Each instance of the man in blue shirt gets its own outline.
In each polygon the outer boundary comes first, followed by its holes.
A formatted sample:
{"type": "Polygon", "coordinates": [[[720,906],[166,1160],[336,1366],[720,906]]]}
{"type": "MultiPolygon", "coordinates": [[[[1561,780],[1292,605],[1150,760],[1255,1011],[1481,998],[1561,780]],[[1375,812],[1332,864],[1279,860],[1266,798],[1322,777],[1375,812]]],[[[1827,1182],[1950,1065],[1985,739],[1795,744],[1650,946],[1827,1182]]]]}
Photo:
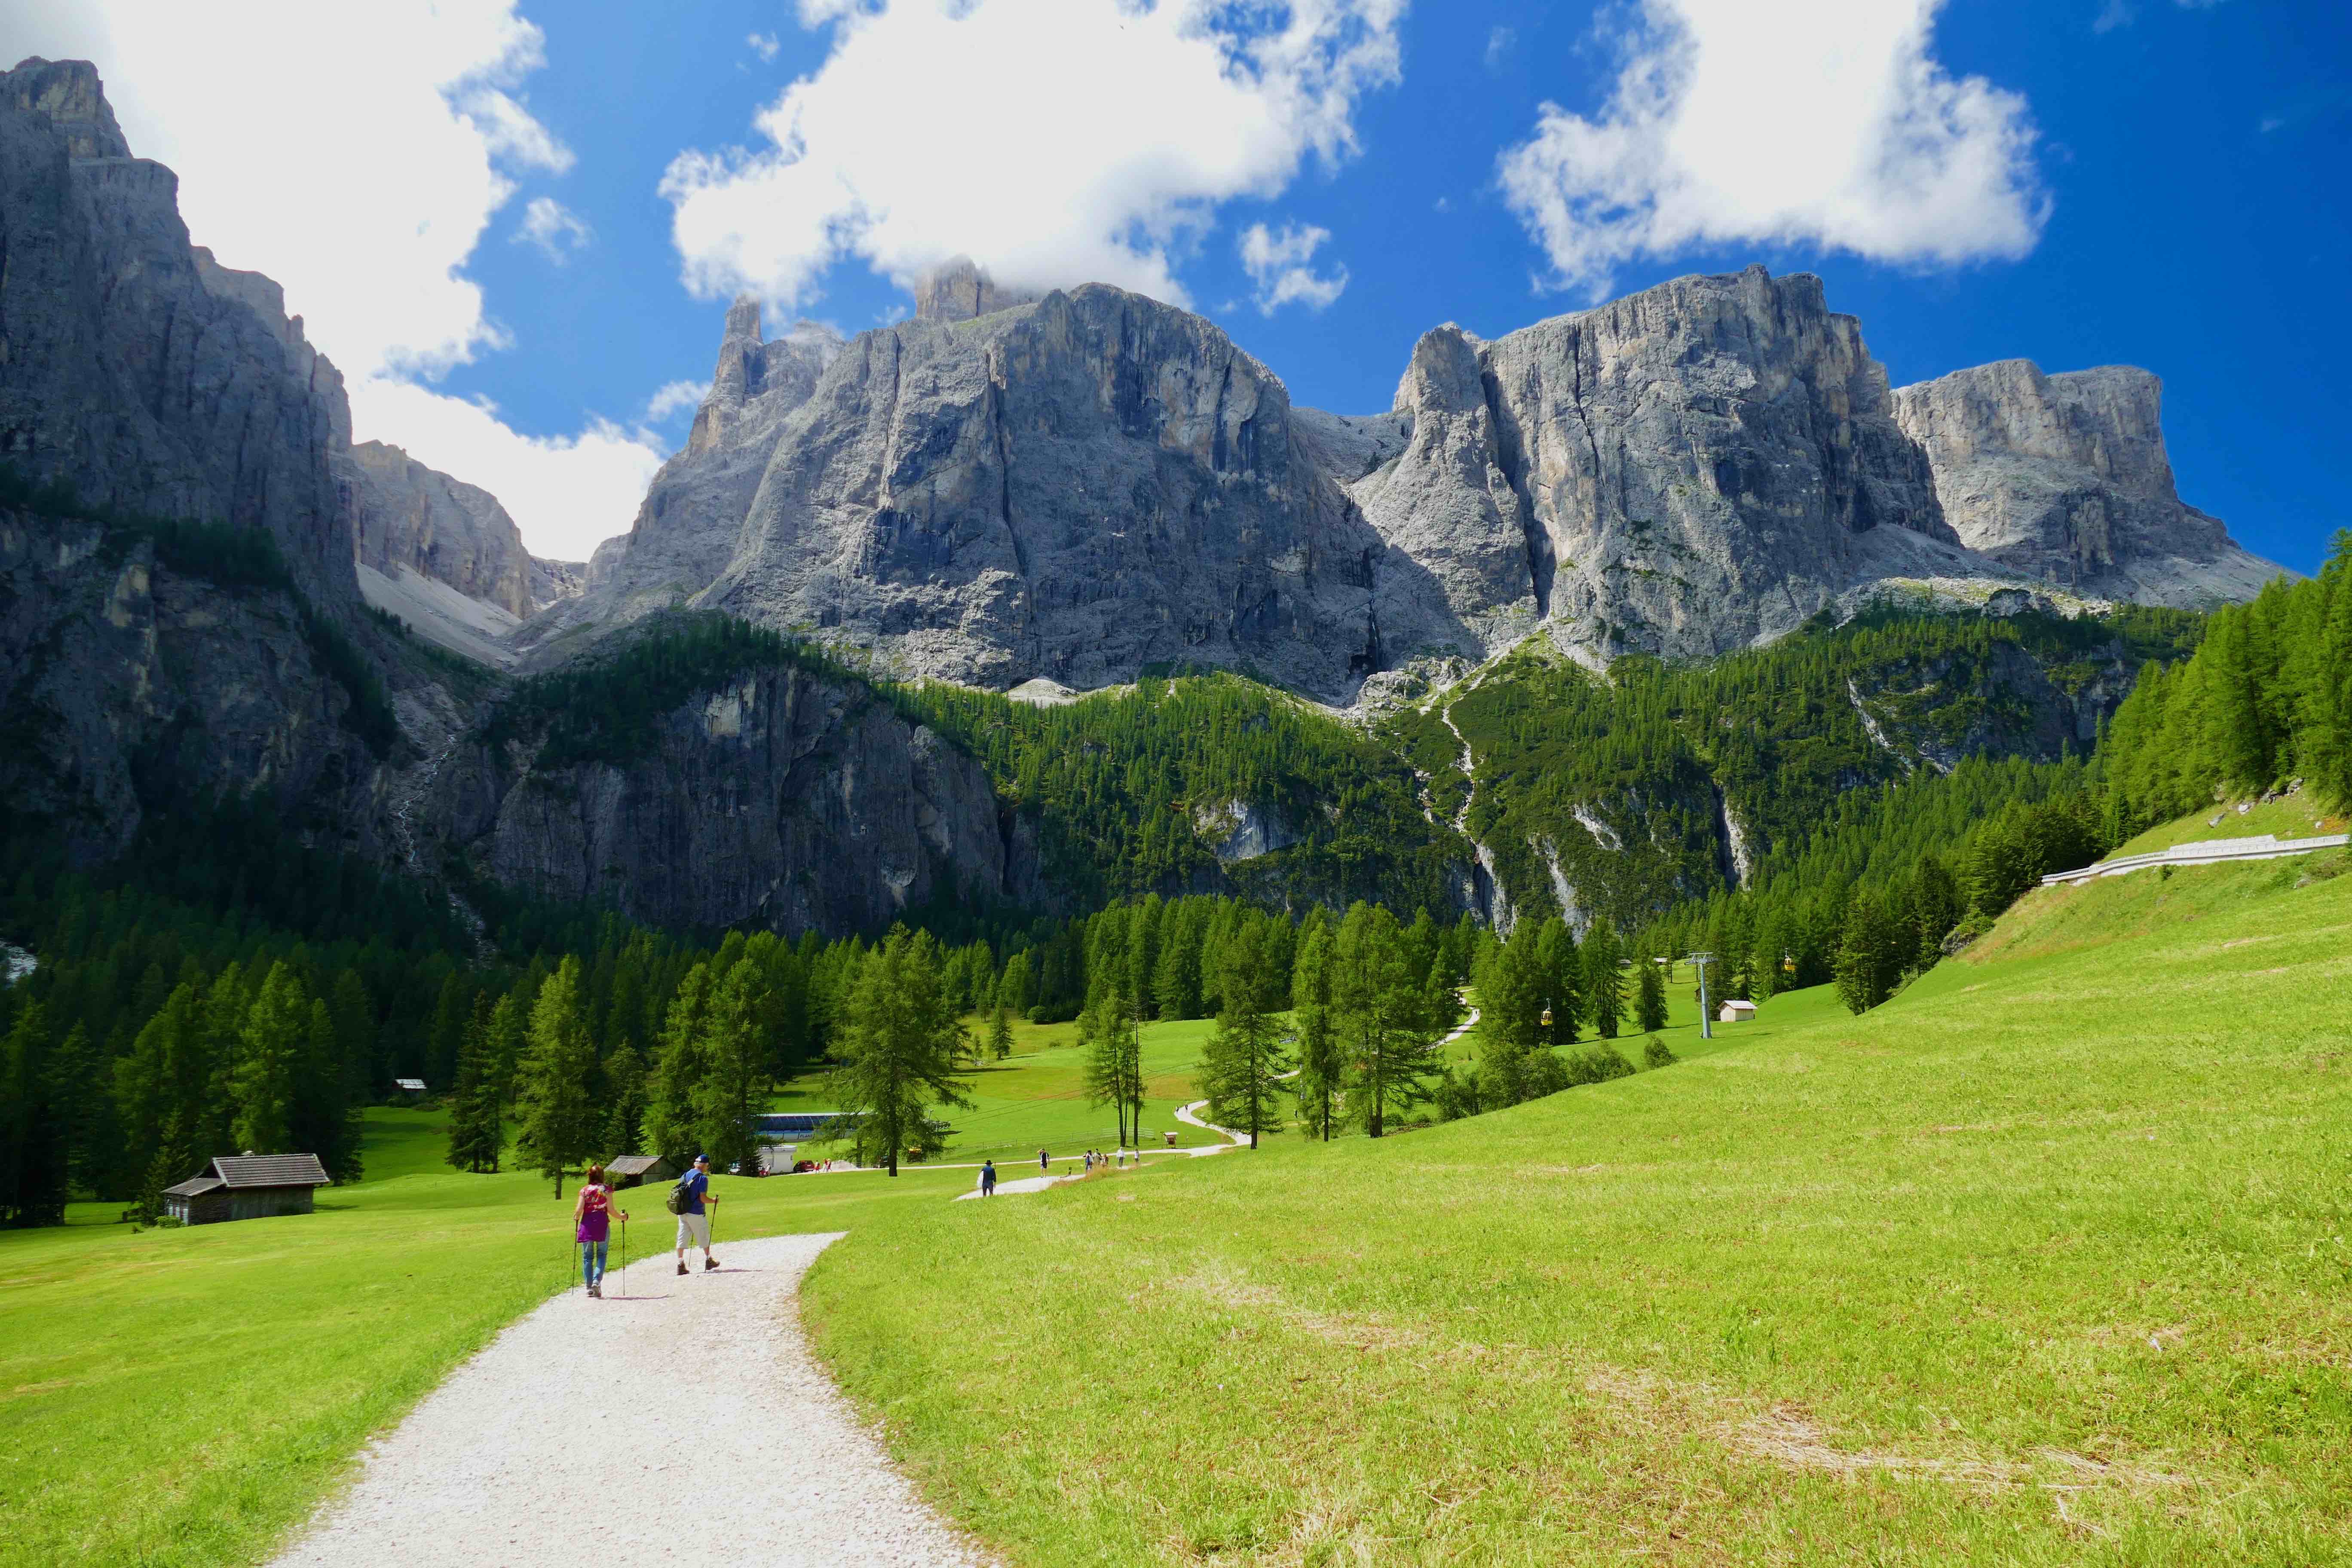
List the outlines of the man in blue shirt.
{"type": "Polygon", "coordinates": [[[688,1272],[686,1255],[689,1243],[697,1243],[703,1248],[705,1270],[713,1270],[719,1267],[711,1253],[709,1236],[709,1217],[705,1206],[715,1207],[719,1199],[709,1192],[709,1156],[698,1153],[689,1171],[677,1184],[681,1197],[676,1242],[677,1273],[682,1276],[688,1272]]]}

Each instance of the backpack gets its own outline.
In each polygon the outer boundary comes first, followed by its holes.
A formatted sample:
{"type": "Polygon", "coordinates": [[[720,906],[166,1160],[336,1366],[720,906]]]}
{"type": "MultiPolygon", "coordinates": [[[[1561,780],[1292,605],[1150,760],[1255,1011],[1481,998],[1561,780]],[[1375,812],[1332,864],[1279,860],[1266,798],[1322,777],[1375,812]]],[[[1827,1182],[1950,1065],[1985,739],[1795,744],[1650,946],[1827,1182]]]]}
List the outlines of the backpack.
{"type": "Polygon", "coordinates": [[[682,1215],[688,1212],[687,1177],[683,1177],[670,1189],[666,1201],[667,1211],[674,1215],[682,1215]]]}

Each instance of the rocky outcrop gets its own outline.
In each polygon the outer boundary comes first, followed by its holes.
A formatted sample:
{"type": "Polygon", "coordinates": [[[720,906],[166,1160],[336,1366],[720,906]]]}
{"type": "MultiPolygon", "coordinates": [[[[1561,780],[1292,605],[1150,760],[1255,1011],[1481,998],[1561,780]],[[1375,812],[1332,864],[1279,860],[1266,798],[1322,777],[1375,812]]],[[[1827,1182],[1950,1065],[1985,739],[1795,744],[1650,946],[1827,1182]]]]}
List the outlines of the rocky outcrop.
{"type": "Polygon", "coordinates": [[[345,723],[352,698],[320,665],[297,599],[285,590],[221,584],[159,563],[153,547],[87,522],[0,510],[0,796],[17,821],[45,817],[71,861],[104,861],[131,846],[152,800],[184,805],[205,796],[265,795],[290,821],[335,823],[337,842],[377,847],[376,761],[345,723]]]}
{"type": "Polygon", "coordinates": [[[338,455],[336,465],[359,562],[389,575],[402,569],[433,578],[474,599],[496,605],[520,619],[534,610],[532,562],[515,523],[492,494],[414,460],[401,447],[370,440],[338,455]]]}
{"type": "Polygon", "coordinates": [[[981,764],[861,688],[787,667],[748,670],[658,717],[656,745],[632,760],[541,766],[535,742],[474,754],[451,769],[440,810],[454,825],[454,841],[488,876],[549,899],[608,903],[635,917],[676,931],[754,923],[786,933],[876,931],[934,900],[1036,908],[1047,905],[1033,827],[1000,803],[981,764]]]}
{"type": "Polygon", "coordinates": [[[2179,501],[2161,429],[2161,382],[2147,370],[2115,365],[2046,376],[2031,362],[2014,359],[1965,370],[1896,391],[1893,408],[1900,427],[1927,453],[1943,513],[1965,545],[2013,572],[2085,595],[2191,606],[2249,597],[2281,569],[2235,545],[2221,521],[2179,501]]]}
{"type": "Polygon", "coordinates": [[[348,443],[349,417],[340,374],[309,345],[268,279],[222,268],[191,243],[176,207],[176,177],[163,165],[131,156],[89,63],[31,59],[0,77],[0,458],[35,479],[65,481],[89,503],[167,518],[208,520],[268,530],[308,593],[346,604],[356,595],[352,557],[328,454],[348,443]]]}
{"type": "MultiPolygon", "coordinates": [[[[1542,624],[1563,644],[1601,659],[1629,650],[1691,658],[1741,647],[1790,629],[1832,602],[1872,560],[1856,542],[1875,530],[1899,530],[1948,549],[1958,542],[1942,519],[1925,458],[1894,424],[1885,371],[1865,351],[1855,319],[1828,310],[1818,278],[1743,273],[1681,279],[1590,310],[1540,323],[1487,342],[1449,324],[1417,343],[1385,427],[1355,421],[1358,452],[1375,465],[1349,484],[1365,514],[1392,544],[1431,573],[1478,657],[1542,624]]],[[[1446,626],[1416,626],[1407,608],[1382,603],[1381,624],[1391,642],[1444,643],[1446,626]]]]}
{"type": "MultiPolygon", "coordinates": [[[[1130,679],[1156,662],[1244,668],[1292,689],[1341,700],[1385,658],[1371,592],[1390,553],[1325,469],[1318,443],[1294,425],[1282,384],[1203,319],[1117,289],[1092,285],[955,322],[923,318],[859,335],[826,367],[812,391],[763,437],[744,426],[702,451],[690,447],[665,469],[623,552],[593,563],[588,595],[527,630],[540,647],[581,622],[619,623],[679,599],[870,651],[897,671],[1003,689],[1040,677],[1082,689],[1130,679]]],[[[758,341],[757,313],[740,304],[729,315],[729,349],[758,341]]],[[[1395,588],[1389,597],[1418,616],[1444,617],[1444,604],[1395,588]]]]}
{"type": "Polygon", "coordinates": [[[562,562],[530,556],[528,575],[530,613],[534,613],[564,600],[577,597],[585,591],[588,563],[562,562]]]}
{"type": "Polygon", "coordinates": [[[1003,287],[969,258],[959,257],[928,272],[919,279],[915,289],[916,315],[918,320],[949,322],[971,320],[1021,304],[1033,303],[1040,297],[1034,292],[1003,287]]]}

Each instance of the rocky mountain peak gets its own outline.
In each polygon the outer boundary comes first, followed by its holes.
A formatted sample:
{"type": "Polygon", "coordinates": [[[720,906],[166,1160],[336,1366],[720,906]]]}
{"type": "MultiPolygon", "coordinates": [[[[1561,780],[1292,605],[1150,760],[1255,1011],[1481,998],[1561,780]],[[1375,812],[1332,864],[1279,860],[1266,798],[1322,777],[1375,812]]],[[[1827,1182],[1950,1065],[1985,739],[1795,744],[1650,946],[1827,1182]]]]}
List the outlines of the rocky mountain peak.
{"type": "Polygon", "coordinates": [[[74,159],[127,158],[132,155],[105,95],[94,64],[78,60],[54,61],[30,56],[5,75],[6,102],[15,110],[45,117],[64,134],[68,154],[74,159]]]}
{"type": "Polygon", "coordinates": [[[949,322],[966,321],[1037,300],[1041,296],[1034,292],[1001,286],[969,257],[959,256],[924,274],[916,283],[916,320],[949,322]]]}
{"type": "Polygon", "coordinates": [[[761,307],[754,296],[738,295],[727,314],[711,387],[699,408],[686,447],[688,453],[709,452],[727,439],[729,432],[748,419],[756,424],[769,423],[805,399],[843,346],[838,333],[821,322],[801,320],[782,337],[772,342],[763,337],[761,307]]]}
{"type": "Polygon", "coordinates": [[[1944,512],[1966,546],[2016,573],[2098,596],[2189,605],[2248,596],[2278,570],[2237,547],[2220,521],[2179,501],[2161,426],[2162,383],[2146,369],[2115,365],[2049,375],[2022,359],[1996,362],[1902,388],[1892,395],[1895,420],[1929,458],[1944,512]]]}

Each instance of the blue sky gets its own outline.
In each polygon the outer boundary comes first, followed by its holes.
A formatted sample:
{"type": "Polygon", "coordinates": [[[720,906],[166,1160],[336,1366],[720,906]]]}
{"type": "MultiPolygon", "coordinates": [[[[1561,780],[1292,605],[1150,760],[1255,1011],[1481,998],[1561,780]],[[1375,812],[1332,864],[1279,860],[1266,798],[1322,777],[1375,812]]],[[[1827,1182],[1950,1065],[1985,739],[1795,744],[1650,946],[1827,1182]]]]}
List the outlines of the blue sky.
{"type": "Polygon", "coordinates": [[[645,471],[683,436],[691,405],[650,417],[657,389],[709,376],[724,299],[738,281],[769,294],[772,331],[797,310],[854,334],[907,308],[886,271],[941,249],[979,251],[1000,270],[1105,276],[1187,299],[1285,378],[1296,401],[1352,413],[1385,408],[1414,338],[1447,319],[1489,336],[1681,273],[1747,265],[1819,272],[1898,384],[2013,355],[2054,370],[2126,362],[2158,372],[2180,491],[2257,552],[2308,572],[2351,518],[2347,314],[2335,300],[2352,231],[2352,25],[2340,5],[2159,0],[1952,0],[1876,74],[1829,51],[1914,0],[1727,6],[1715,0],[1611,5],[1297,0],[1287,49],[1195,0],[1266,90],[1232,94],[1165,28],[1098,29],[1090,0],[1033,0],[989,45],[924,3],[860,20],[845,0],[676,6],[482,1],[461,37],[419,44],[457,5],[353,41],[294,7],[238,13],[271,38],[256,92],[281,92],[289,68],[324,80],[293,117],[320,145],[274,156],[321,159],[320,211],[299,227],[240,165],[237,125],[172,82],[175,52],[122,15],[75,25],[0,0],[0,31],[42,51],[97,57],[137,150],[174,163],[196,240],[279,279],[353,382],[358,426],[501,493],[541,552],[574,554],[626,522],[645,471]],[[789,170],[755,121],[805,79],[808,155],[789,170]],[[381,60],[374,136],[332,127],[357,58],[381,60]],[[1890,146],[1874,100],[1895,84],[1927,118],[1927,149],[1890,146]],[[850,240],[816,164],[895,214],[850,240]],[[1242,241],[1259,224],[1272,265],[1251,276],[1242,241]],[[414,302],[395,335],[368,300],[414,302]],[[1628,61],[1665,68],[1622,89],[1628,61]],[[411,300],[398,267],[434,273],[411,300]],[[1260,305],[1293,266],[1286,302],[1260,305]],[[444,307],[471,283],[474,315],[444,307]]]}

